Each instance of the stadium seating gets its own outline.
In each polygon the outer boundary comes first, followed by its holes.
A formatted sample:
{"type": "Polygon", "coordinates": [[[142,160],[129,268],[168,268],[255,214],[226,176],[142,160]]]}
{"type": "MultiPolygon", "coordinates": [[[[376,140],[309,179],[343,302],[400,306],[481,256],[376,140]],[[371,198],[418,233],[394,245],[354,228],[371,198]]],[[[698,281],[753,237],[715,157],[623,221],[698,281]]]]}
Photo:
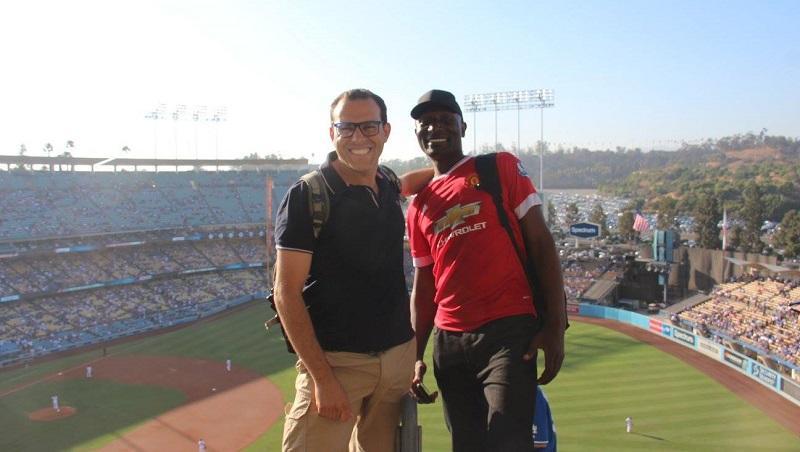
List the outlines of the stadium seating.
{"type": "Polygon", "coordinates": [[[612,262],[604,258],[602,259],[583,261],[562,261],[562,272],[565,290],[569,301],[577,301],[586,290],[598,279],[607,272],[620,270],[619,265],[612,262]]]}
{"type": "MultiPolygon", "coordinates": [[[[134,172],[102,173],[36,172],[0,171],[0,198],[4,200],[0,205],[0,240],[71,236],[125,231],[188,227],[215,224],[266,223],[265,183],[268,173],[251,171],[158,173],[134,172]]],[[[273,178],[273,205],[275,209],[288,188],[299,176],[297,171],[270,173],[273,178]]]]}
{"type": "Polygon", "coordinates": [[[174,324],[176,318],[198,318],[201,314],[222,310],[227,303],[246,294],[254,294],[266,290],[266,282],[262,269],[204,273],[188,277],[156,280],[141,284],[112,287],[4,304],[0,312],[0,359],[4,349],[6,354],[21,351],[48,352],[99,341],[136,331],[144,331],[174,324]]]}
{"type": "Polygon", "coordinates": [[[795,364],[800,364],[800,314],[789,306],[791,302],[800,300],[800,288],[796,284],[775,279],[762,278],[757,280],[724,283],[714,289],[709,300],[680,313],[680,318],[701,329],[706,329],[744,342],[756,348],[795,364]]]}

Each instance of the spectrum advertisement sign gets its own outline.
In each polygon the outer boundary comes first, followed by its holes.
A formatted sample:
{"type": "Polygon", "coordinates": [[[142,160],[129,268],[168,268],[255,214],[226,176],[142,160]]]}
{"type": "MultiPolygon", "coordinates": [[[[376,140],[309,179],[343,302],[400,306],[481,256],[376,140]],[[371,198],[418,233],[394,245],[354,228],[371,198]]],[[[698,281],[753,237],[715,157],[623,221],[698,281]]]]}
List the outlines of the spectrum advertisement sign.
{"type": "Polygon", "coordinates": [[[777,373],[755,362],[751,362],[750,374],[765,384],[778,389],[779,378],[777,373]]]}
{"type": "Polygon", "coordinates": [[[597,238],[600,234],[600,225],[593,223],[583,222],[585,223],[577,223],[569,226],[570,235],[580,238],[597,238]]]}

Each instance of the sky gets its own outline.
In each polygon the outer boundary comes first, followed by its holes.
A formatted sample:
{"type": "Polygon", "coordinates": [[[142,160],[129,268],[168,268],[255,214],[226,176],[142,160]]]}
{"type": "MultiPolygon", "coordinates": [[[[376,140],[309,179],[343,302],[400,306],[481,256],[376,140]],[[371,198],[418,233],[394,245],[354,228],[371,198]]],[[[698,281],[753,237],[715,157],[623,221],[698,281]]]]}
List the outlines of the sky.
{"type": "Polygon", "coordinates": [[[409,112],[422,92],[435,88],[452,91],[463,105],[465,95],[520,90],[553,89],[556,104],[548,109],[497,112],[497,138],[494,112],[466,113],[465,151],[498,141],[506,145],[534,146],[542,133],[550,147],[675,149],[682,143],[765,129],[771,134],[800,137],[800,1],[587,1],[581,2],[489,1],[217,1],[28,1],[2,2],[0,14],[0,155],[16,155],[23,143],[29,155],[44,155],[45,142],[61,154],[68,140],[74,141],[73,156],[121,157],[124,145],[131,149],[127,156],[141,158],[238,158],[253,152],[320,161],[332,147],[328,134],[330,102],[344,89],[369,88],[386,99],[392,131],[383,153],[386,159],[421,157],[409,112]],[[144,117],[163,103],[166,117],[155,121],[144,117]],[[222,107],[225,121],[213,122],[205,118],[222,107]],[[186,113],[176,121],[171,117],[177,105],[186,105],[186,113]],[[207,115],[193,121],[192,112],[205,105],[207,115]]]}

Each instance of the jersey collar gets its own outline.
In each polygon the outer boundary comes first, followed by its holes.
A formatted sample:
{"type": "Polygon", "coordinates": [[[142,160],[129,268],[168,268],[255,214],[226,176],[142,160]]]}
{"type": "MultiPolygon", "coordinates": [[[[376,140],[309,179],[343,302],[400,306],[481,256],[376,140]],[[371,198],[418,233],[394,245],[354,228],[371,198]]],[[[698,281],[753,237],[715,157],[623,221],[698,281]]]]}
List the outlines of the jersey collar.
{"type": "Polygon", "coordinates": [[[463,164],[470,160],[473,156],[464,156],[464,157],[451,167],[448,171],[441,174],[433,178],[432,180],[437,180],[450,175],[453,172],[459,167],[463,164]]]}

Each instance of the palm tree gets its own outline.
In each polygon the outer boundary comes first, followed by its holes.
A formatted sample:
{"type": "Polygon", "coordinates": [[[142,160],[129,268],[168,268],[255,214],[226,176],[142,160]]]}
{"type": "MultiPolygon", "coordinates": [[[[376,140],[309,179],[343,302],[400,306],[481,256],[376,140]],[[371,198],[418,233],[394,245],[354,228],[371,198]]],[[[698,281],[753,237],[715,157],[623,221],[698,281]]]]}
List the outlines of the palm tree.
{"type": "Polygon", "coordinates": [[[127,146],[123,146],[121,150],[122,150],[122,152],[127,154],[128,153],[132,150],[126,145],[127,146]]]}
{"type": "Polygon", "coordinates": [[[48,143],[45,144],[43,149],[47,154],[49,158],[51,156],[49,155],[53,152],[53,148],[52,144],[48,142],[48,143]]]}
{"type": "MultiPolygon", "coordinates": [[[[73,140],[67,140],[65,145],[65,149],[73,149],[75,145],[73,140]]],[[[62,157],[66,157],[70,158],[73,157],[70,151],[66,150],[65,151],[62,157]]],[[[70,164],[70,171],[74,171],[74,164],[70,164]]]]}
{"type": "MultiPolygon", "coordinates": [[[[23,157],[27,151],[27,148],[25,144],[21,144],[19,148],[19,157],[23,157]]],[[[19,163],[17,167],[17,169],[22,170],[24,170],[24,165],[23,163],[19,163]]]]}

